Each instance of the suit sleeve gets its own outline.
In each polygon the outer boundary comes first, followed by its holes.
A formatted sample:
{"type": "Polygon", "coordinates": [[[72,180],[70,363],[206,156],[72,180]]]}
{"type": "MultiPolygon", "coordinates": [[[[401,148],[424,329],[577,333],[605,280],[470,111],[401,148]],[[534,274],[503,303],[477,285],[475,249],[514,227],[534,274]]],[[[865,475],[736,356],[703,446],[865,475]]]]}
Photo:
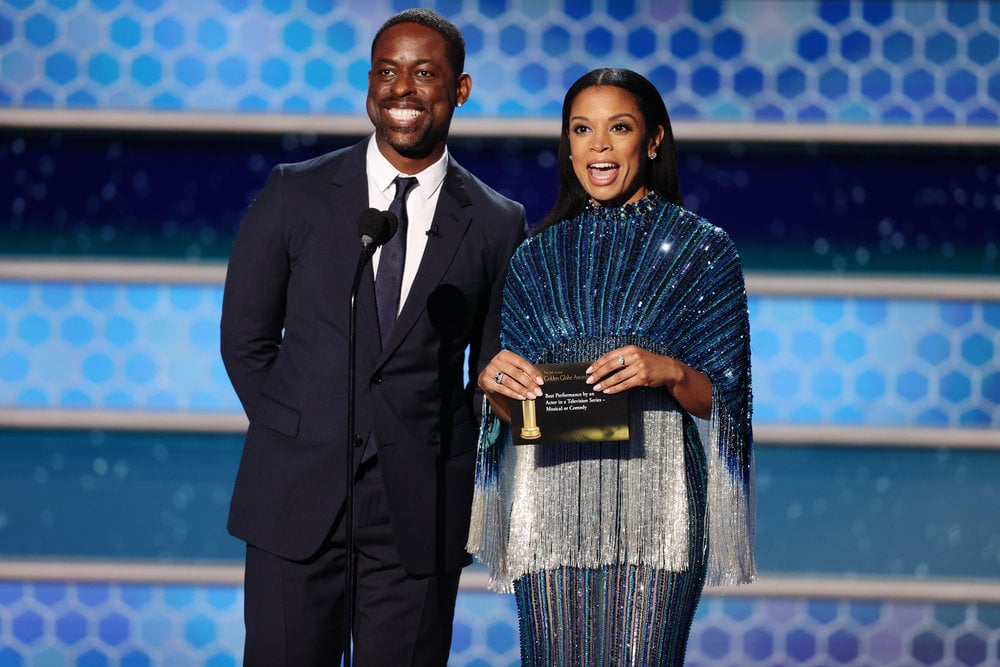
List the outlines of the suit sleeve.
{"type": "Polygon", "coordinates": [[[484,321],[481,340],[470,348],[470,364],[471,383],[475,388],[475,396],[474,405],[478,414],[482,400],[481,391],[476,386],[476,379],[481,371],[500,350],[501,313],[503,293],[510,259],[516,249],[526,237],[527,231],[525,211],[522,205],[511,202],[510,207],[504,213],[507,220],[516,219],[516,224],[497,225],[497,229],[502,229],[509,232],[496,243],[494,257],[496,269],[490,288],[489,306],[484,321]]]}
{"type": "Polygon", "coordinates": [[[230,256],[223,297],[221,323],[221,356],[230,379],[247,415],[251,414],[280,348],[285,312],[285,295],[290,272],[287,246],[282,227],[283,167],[279,165],[271,173],[263,189],[252,204],[240,225],[230,256]]]}

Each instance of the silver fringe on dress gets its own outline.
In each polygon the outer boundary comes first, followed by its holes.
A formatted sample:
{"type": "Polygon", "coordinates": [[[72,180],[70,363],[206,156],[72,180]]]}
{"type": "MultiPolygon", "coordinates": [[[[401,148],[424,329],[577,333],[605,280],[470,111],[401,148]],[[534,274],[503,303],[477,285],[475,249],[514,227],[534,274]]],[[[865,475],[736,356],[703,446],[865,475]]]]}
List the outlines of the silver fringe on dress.
{"type": "Polygon", "coordinates": [[[679,571],[686,568],[689,543],[689,518],[683,456],[683,422],[677,407],[668,411],[669,394],[662,391],[638,390],[630,393],[630,442],[541,444],[514,447],[515,465],[505,579],[510,581],[530,572],[560,567],[596,568],[606,564],[645,564],[657,569],[679,571]]]}

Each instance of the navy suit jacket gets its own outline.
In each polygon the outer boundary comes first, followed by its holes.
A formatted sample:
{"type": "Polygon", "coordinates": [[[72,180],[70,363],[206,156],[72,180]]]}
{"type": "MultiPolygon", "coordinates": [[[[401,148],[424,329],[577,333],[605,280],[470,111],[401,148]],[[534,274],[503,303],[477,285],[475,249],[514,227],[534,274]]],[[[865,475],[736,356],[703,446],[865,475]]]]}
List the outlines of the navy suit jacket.
{"type": "MultiPolygon", "coordinates": [[[[229,262],[222,309],[221,350],[227,372],[250,421],[230,507],[229,530],[235,537],[290,560],[308,560],[324,543],[344,502],[346,481],[348,328],[351,288],[361,249],[358,228],[359,215],[369,207],[365,157],[367,141],[305,162],[276,166],[240,225],[229,262]]],[[[364,442],[375,433],[393,533],[404,568],[417,576],[457,569],[471,561],[465,550],[473,486],[478,420],[474,388],[478,372],[498,350],[500,303],[509,257],[525,235],[524,207],[496,193],[451,159],[432,221],[438,233],[429,237],[411,290],[384,350],[379,340],[371,263],[365,268],[357,301],[356,432],[364,442]],[[468,348],[471,382],[466,384],[463,371],[468,348]]],[[[363,447],[355,447],[355,463],[363,447]]]]}

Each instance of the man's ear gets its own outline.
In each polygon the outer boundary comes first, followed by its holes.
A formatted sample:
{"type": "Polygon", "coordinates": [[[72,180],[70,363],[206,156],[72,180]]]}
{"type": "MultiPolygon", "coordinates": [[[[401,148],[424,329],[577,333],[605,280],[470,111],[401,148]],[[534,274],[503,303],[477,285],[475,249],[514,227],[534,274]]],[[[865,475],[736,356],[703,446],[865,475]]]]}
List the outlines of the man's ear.
{"type": "Polygon", "coordinates": [[[464,72],[458,76],[456,95],[456,106],[462,106],[469,98],[471,92],[472,82],[471,77],[468,73],[464,72]]]}

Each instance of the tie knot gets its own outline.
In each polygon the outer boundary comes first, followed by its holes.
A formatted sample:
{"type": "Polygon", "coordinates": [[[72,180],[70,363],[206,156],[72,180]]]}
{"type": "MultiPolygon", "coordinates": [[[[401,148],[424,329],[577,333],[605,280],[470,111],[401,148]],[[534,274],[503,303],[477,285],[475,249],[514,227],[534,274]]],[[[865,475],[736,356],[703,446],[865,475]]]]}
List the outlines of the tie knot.
{"type": "Polygon", "coordinates": [[[409,177],[397,176],[394,180],[396,187],[395,195],[389,205],[388,210],[396,216],[399,222],[400,228],[405,233],[407,226],[406,206],[405,202],[408,191],[417,183],[417,177],[409,177]]]}
{"type": "Polygon", "coordinates": [[[404,200],[409,190],[417,184],[417,177],[409,177],[397,176],[394,180],[396,187],[394,199],[397,200],[404,200]]]}

